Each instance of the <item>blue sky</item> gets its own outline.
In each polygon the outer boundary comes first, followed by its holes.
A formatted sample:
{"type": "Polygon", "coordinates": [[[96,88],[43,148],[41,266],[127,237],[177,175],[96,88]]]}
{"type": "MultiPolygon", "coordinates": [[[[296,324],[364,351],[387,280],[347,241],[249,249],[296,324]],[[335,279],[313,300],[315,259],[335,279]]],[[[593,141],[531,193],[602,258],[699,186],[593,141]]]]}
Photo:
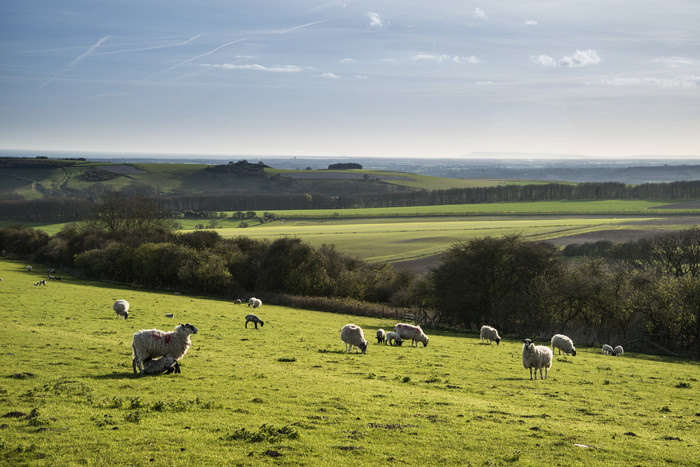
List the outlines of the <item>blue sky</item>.
{"type": "Polygon", "coordinates": [[[0,148],[185,154],[332,156],[459,157],[472,153],[503,152],[621,157],[647,155],[700,156],[700,0],[580,0],[386,1],[156,0],[3,0],[0,4],[0,148]]]}

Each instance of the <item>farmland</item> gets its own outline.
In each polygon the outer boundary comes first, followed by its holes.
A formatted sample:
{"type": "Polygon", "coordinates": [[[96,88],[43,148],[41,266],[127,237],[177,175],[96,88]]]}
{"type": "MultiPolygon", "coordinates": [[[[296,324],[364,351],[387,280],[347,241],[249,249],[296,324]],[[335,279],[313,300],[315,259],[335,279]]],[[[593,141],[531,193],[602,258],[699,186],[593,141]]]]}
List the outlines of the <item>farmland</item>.
{"type": "Polygon", "coordinates": [[[257,311],[266,323],[260,330],[242,328],[247,308],[227,301],[125,288],[77,280],[62,272],[63,282],[33,287],[45,269],[38,265],[28,274],[24,262],[1,260],[0,269],[1,317],[6,324],[2,364],[0,459],[6,464],[259,464],[272,461],[288,464],[368,464],[377,462],[470,464],[664,464],[693,465],[700,454],[700,416],[697,409],[697,388],[700,372],[697,362],[629,353],[622,358],[601,356],[599,347],[577,347],[577,357],[557,356],[547,381],[531,381],[520,360],[521,338],[530,337],[543,345],[549,336],[506,336],[499,346],[481,344],[476,333],[430,330],[430,345],[418,348],[381,346],[370,342],[376,328],[392,329],[396,318],[366,318],[266,305],[257,311]],[[130,342],[133,331],[150,328],[171,329],[179,322],[190,322],[200,329],[182,363],[182,374],[154,377],[132,375],[130,342]],[[349,321],[362,326],[370,343],[367,355],[345,354],[338,330],[349,321]],[[130,320],[117,319],[110,305],[121,297],[132,303],[130,320]]]}

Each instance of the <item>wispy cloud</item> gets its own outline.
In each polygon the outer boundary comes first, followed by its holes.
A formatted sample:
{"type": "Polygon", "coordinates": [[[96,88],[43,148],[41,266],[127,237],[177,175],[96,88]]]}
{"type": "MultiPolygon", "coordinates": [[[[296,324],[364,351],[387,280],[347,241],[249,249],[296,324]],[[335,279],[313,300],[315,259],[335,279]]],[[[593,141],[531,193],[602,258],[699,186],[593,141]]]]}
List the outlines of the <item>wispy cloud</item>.
{"type": "Polygon", "coordinates": [[[573,55],[563,57],[558,60],[550,56],[546,55],[531,56],[531,62],[547,67],[572,67],[570,68],[581,67],[591,65],[597,65],[601,60],[596,51],[592,49],[586,50],[577,50],[573,55]]]}
{"type": "Polygon", "coordinates": [[[586,84],[615,86],[645,86],[665,88],[695,88],[700,86],[700,76],[696,75],[680,75],[672,78],[638,77],[620,77],[608,78],[586,84]]]}
{"type": "Polygon", "coordinates": [[[534,20],[527,20],[523,22],[524,25],[531,26],[538,25],[538,22],[534,20]]]}
{"type": "Polygon", "coordinates": [[[381,15],[375,12],[369,12],[365,14],[370,20],[369,27],[373,29],[386,29],[388,26],[388,21],[382,18],[381,15]]]}
{"type": "Polygon", "coordinates": [[[669,57],[661,57],[654,59],[654,62],[664,64],[671,68],[678,68],[684,66],[691,65],[695,62],[693,60],[688,58],[675,56],[669,57]]]}
{"type": "Polygon", "coordinates": [[[315,25],[327,22],[329,20],[327,19],[322,19],[324,20],[320,20],[304,24],[279,31],[278,30],[278,34],[285,34],[294,31],[309,27],[315,25]]]}
{"type": "Polygon", "coordinates": [[[322,78],[331,79],[339,79],[340,77],[340,76],[333,73],[327,72],[328,73],[323,73],[320,75],[322,78]]]}
{"type": "Polygon", "coordinates": [[[353,64],[357,63],[357,60],[353,58],[346,58],[339,60],[338,63],[343,64],[353,64]]]}
{"type": "Polygon", "coordinates": [[[449,61],[457,63],[467,63],[472,64],[479,63],[480,59],[474,55],[466,57],[458,56],[453,56],[445,54],[439,55],[421,53],[413,56],[410,60],[427,60],[439,62],[439,63],[449,61]]]}
{"type": "Polygon", "coordinates": [[[137,48],[115,50],[105,51],[93,54],[93,55],[98,56],[119,54],[126,53],[146,51],[155,50],[174,47],[178,47],[186,45],[198,39],[204,35],[202,34],[198,34],[183,41],[179,41],[174,43],[157,45],[137,48]]]}
{"type": "Polygon", "coordinates": [[[481,19],[488,19],[488,17],[486,13],[480,8],[476,7],[473,12],[472,15],[474,18],[481,19]]]}
{"type": "Polygon", "coordinates": [[[107,35],[100,39],[85,52],[70,62],[65,68],[55,75],[36,88],[34,92],[38,91],[61,76],[68,71],[74,67],[80,62],[85,59],[95,54],[95,51],[111,36],[107,35]]]}
{"type": "Polygon", "coordinates": [[[228,64],[207,64],[201,65],[207,67],[229,70],[247,70],[280,73],[295,73],[303,71],[306,68],[293,65],[282,65],[266,66],[258,64],[236,64],[230,63],[228,64]]]}

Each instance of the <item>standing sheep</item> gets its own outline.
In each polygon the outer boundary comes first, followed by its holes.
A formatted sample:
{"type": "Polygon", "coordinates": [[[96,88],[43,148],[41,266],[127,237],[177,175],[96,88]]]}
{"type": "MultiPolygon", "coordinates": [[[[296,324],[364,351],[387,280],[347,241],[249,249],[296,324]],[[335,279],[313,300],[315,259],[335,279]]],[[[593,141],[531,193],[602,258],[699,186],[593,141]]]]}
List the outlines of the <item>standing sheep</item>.
{"type": "Polygon", "coordinates": [[[624,351],[622,346],[620,344],[613,349],[613,355],[616,356],[622,356],[624,355],[624,351]]]}
{"type": "Polygon", "coordinates": [[[526,369],[530,368],[530,379],[533,380],[533,367],[535,370],[534,375],[537,380],[537,371],[539,368],[540,374],[540,379],[546,379],[548,374],[548,370],[552,367],[553,353],[549,347],[536,345],[529,339],[525,339],[522,352],[523,364],[526,369]],[[545,369],[544,378],[542,375],[542,369],[545,369]]]}
{"type": "Polygon", "coordinates": [[[557,347],[560,356],[562,351],[566,354],[571,354],[572,356],[576,356],[576,351],[572,340],[568,337],[564,335],[560,334],[555,334],[551,339],[551,346],[553,351],[557,347]]]}
{"type": "Polygon", "coordinates": [[[128,301],[124,300],[125,299],[121,299],[116,301],[113,305],[113,309],[116,313],[117,317],[123,317],[125,320],[128,319],[128,313],[130,305],[129,305],[128,301]]]}
{"type": "Polygon", "coordinates": [[[33,271],[32,270],[32,266],[28,265],[27,264],[26,269],[29,272],[33,271]]]}
{"type": "Polygon", "coordinates": [[[602,354],[605,355],[614,355],[614,351],[612,347],[610,345],[606,344],[602,346],[602,354]]]}
{"type": "Polygon", "coordinates": [[[412,346],[417,346],[417,342],[422,342],[425,348],[428,344],[429,339],[428,336],[424,334],[420,326],[412,325],[404,323],[398,323],[395,327],[395,332],[399,334],[402,340],[406,340],[411,339],[412,346]]]}
{"type": "Polygon", "coordinates": [[[135,374],[137,365],[140,373],[143,373],[142,363],[146,360],[163,356],[170,356],[177,360],[182,359],[191,345],[190,335],[198,332],[197,328],[189,323],[184,324],[179,324],[174,331],[166,332],[156,329],[142,330],[134,334],[132,343],[133,357],[132,367],[135,374]]]}
{"type": "Polygon", "coordinates": [[[366,353],[367,347],[367,341],[365,340],[363,330],[359,326],[352,324],[346,324],[341,330],[341,339],[345,344],[347,353],[352,350],[353,346],[356,347],[356,354],[358,349],[361,350],[363,354],[366,353]]]}
{"type": "Polygon", "coordinates": [[[253,305],[252,305],[254,309],[257,308],[258,308],[262,305],[262,301],[261,300],[256,298],[253,302],[253,305]]]}
{"type": "Polygon", "coordinates": [[[498,332],[495,328],[485,325],[480,328],[480,337],[482,341],[487,340],[489,345],[491,344],[491,341],[495,341],[499,346],[501,338],[498,334],[498,332]]]}
{"type": "Polygon", "coordinates": [[[387,332],[385,338],[385,344],[401,346],[403,342],[399,334],[395,332],[387,332]]]}
{"type": "Polygon", "coordinates": [[[245,318],[245,328],[247,328],[248,321],[249,322],[253,322],[255,325],[256,330],[257,328],[258,322],[262,328],[264,326],[264,322],[257,316],[253,314],[248,314],[245,318]]]}
{"type": "Polygon", "coordinates": [[[248,307],[249,307],[253,306],[254,301],[257,300],[255,297],[251,297],[248,301],[248,307]]]}
{"type": "Polygon", "coordinates": [[[181,373],[179,364],[175,358],[169,355],[155,359],[148,359],[143,362],[143,374],[156,375],[164,373],[169,374],[173,372],[181,373]]]}
{"type": "Polygon", "coordinates": [[[378,341],[378,345],[379,344],[385,343],[386,339],[386,334],[385,330],[381,329],[378,329],[376,335],[378,341]]]}

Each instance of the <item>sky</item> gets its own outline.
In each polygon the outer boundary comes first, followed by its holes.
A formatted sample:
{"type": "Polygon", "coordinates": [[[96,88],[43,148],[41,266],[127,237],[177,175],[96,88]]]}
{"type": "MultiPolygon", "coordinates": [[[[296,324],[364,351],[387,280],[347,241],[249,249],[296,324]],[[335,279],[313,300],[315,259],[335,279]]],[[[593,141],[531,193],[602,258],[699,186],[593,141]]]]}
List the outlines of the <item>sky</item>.
{"type": "Polygon", "coordinates": [[[463,157],[477,153],[581,155],[591,157],[700,156],[700,0],[484,0],[478,1],[426,0],[279,0],[3,0],[0,4],[0,149],[179,154],[375,157],[463,157]]]}

